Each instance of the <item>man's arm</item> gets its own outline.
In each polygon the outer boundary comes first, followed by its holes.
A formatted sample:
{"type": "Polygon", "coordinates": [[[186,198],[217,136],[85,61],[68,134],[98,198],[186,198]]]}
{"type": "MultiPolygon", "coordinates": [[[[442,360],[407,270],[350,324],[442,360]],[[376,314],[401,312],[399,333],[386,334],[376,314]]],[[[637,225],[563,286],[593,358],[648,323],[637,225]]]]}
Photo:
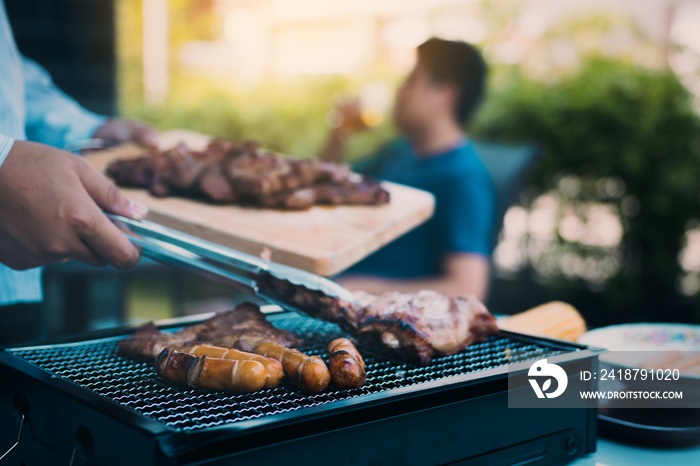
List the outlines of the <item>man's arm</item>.
{"type": "Polygon", "coordinates": [[[61,148],[68,142],[80,139],[89,138],[107,119],[83,108],[73,99],[60,90],[53,82],[47,71],[34,61],[23,57],[22,62],[22,72],[25,84],[25,105],[26,111],[25,126],[28,139],[61,148]]]}
{"type": "Polygon", "coordinates": [[[25,83],[25,105],[26,109],[25,124],[27,139],[61,148],[70,142],[93,137],[113,140],[122,142],[135,141],[152,147],[158,144],[158,134],[156,130],[148,126],[135,122],[116,119],[109,119],[84,109],[74,99],[67,95],[55,85],[47,71],[33,60],[22,57],[22,71],[25,83]]]}
{"type": "Polygon", "coordinates": [[[325,162],[340,163],[345,159],[347,148],[347,137],[338,129],[334,129],[330,131],[326,144],[319,154],[319,158],[325,162]]]}
{"type": "Polygon", "coordinates": [[[370,276],[351,276],[339,279],[339,283],[352,291],[361,290],[374,294],[380,294],[387,291],[414,292],[425,289],[441,292],[454,297],[473,295],[482,300],[486,298],[490,274],[490,262],[487,257],[477,254],[453,252],[446,255],[444,268],[445,272],[443,276],[427,279],[407,280],[392,279],[370,276]]]}
{"type": "Polygon", "coordinates": [[[331,113],[334,117],[334,121],[327,140],[326,144],[319,154],[319,158],[324,161],[336,163],[342,162],[346,158],[347,144],[348,139],[358,132],[368,129],[362,118],[362,110],[358,99],[352,99],[338,105],[331,113]]]}
{"type": "Polygon", "coordinates": [[[478,176],[466,177],[458,172],[451,177],[444,179],[436,191],[436,210],[434,219],[436,231],[434,241],[441,245],[442,253],[442,274],[431,279],[422,280],[388,279],[377,277],[349,277],[340,282],[351,289],[362,289],[371,293],[379,293],[392,290],[407,292],[414,292],[424,288],[443,292],[452,296],[472,294],[483,300],[487,294],[490,277],[490,253],[496,201],[490,179],[486,176],[478,176]]]}

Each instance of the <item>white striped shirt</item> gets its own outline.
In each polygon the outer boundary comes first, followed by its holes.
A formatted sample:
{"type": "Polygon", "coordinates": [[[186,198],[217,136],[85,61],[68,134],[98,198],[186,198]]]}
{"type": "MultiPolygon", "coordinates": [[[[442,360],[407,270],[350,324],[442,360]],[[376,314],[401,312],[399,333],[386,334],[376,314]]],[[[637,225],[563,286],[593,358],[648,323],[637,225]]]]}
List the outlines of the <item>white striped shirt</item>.
{"type": "MultiPolygon", "coordinates": [[[[31,140],[60,147],[71,141],[92,136],[97,127],[104,123],[104,118],[85,110],[55,86],[47,72],[36,63],[21,56],[17,49],[7,17],[4,4],[4,0],[0,0],[0,170],[15,140],[31,140]]],[[[0,306],[21,302],[36,302],[42,300],[41,279],[41,268],[18,272],[0,264],[0,306]]]]}

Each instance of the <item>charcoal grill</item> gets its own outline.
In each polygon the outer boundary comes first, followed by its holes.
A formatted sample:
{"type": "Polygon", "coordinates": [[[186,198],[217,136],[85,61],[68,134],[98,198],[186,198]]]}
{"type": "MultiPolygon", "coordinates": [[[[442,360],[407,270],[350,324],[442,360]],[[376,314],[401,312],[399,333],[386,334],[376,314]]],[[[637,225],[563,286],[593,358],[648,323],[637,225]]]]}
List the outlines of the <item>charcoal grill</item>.
{"type": "MultiPolygon", "coordinates": [[[[367,383],[361,388],[343,392],[332,387],[319,394],[309,394],[287,385],[250,394],[235,394],[169,386],[158,377],[151,365],[127,360],[116,354],[117,341],[130,333],[131,329],[122,329],[100,337],[82,335],[79,339],[36,346],[10,347],[0,352],[0,455],[13,444],[21,430],[19,442],[4,460],[9,464],[35,465],[66,464],[126,465],[323,464],[492,464],[563,464],[595,450],[596,421],[594,409],[516,409],[507,407],[507,363],[547,358],[565,367],[572,362],[591,368],[597,364],[597,352],[578,345],[503,332],[452,356],[438,358],[429,366],[421,367],[403,362],[383,352],[359,346],[366,360],[367,383]]],[[[306,340],[302,351],[327,358],[326,343],[344,334],[334,325],[285,311],[267,316],[274,325],[294,331],[306,340]]],[[[186,322],[177,321],[163,327],[176,329],[186,322]]]]}

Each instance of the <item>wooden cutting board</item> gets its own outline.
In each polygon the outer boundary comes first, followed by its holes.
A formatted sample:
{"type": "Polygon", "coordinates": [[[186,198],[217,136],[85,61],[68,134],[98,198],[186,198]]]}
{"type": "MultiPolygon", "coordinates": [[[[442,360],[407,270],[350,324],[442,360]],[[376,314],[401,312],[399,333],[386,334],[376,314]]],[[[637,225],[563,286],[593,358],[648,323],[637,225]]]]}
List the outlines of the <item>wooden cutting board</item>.
{"type": "MultiPolygon", "coordinates": [[[[384,183],[391,196],[391,202],[383,206],[360,206],[314,207],[306,211],[288,211],[242,207],[233,205],[215,205],[200,201],[174,197],[156,198],[143,189],[123,188],[129,198],[150,207],[148,219],[179,231],[257,256],[266,248],[270,251],[272,261],[300,268],[320,275],[329,276],[339,273],[386,244],[430,218],[434,210],[434,198],[430,193],[394,183],[384,183]]],[[[137,157],[144,154],[144,148],[129,144],[93,153],[84,157],[92,167],[103,173],[110,161],[137,157]]],[[[190,147],[197,148],[206,143],[206,137],[195,133],[174,131],[163,134],[161,146],[168,147],[180,141],[186,141],[190,147]]]]}

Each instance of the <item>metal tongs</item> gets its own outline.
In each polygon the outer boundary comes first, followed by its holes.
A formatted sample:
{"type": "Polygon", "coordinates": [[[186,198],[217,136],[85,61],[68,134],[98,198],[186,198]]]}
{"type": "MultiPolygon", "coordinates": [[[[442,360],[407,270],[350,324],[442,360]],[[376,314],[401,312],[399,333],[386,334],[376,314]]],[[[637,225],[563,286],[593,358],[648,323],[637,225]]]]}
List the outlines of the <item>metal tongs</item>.
{"type": "Polygon", "coordinates": [[[284,302],[269,294],[263,285],[263,281],[266,275],[319,291],[327,296],[340,298],[351,303],[356,302],[356,297],[349,290],[326,278],[292,267],[264,260],[257,257],[203,240],[177,231],[147,220],[134,220],[114,214],[105,213],[115,225],[125,232],[132,243],[141,248],[142,255],[162,264],[173,266],[189,271],[248,294],[253,294],[284,308],[304,313],[303,309],[299,308],[293,303],[284,302]]]}

